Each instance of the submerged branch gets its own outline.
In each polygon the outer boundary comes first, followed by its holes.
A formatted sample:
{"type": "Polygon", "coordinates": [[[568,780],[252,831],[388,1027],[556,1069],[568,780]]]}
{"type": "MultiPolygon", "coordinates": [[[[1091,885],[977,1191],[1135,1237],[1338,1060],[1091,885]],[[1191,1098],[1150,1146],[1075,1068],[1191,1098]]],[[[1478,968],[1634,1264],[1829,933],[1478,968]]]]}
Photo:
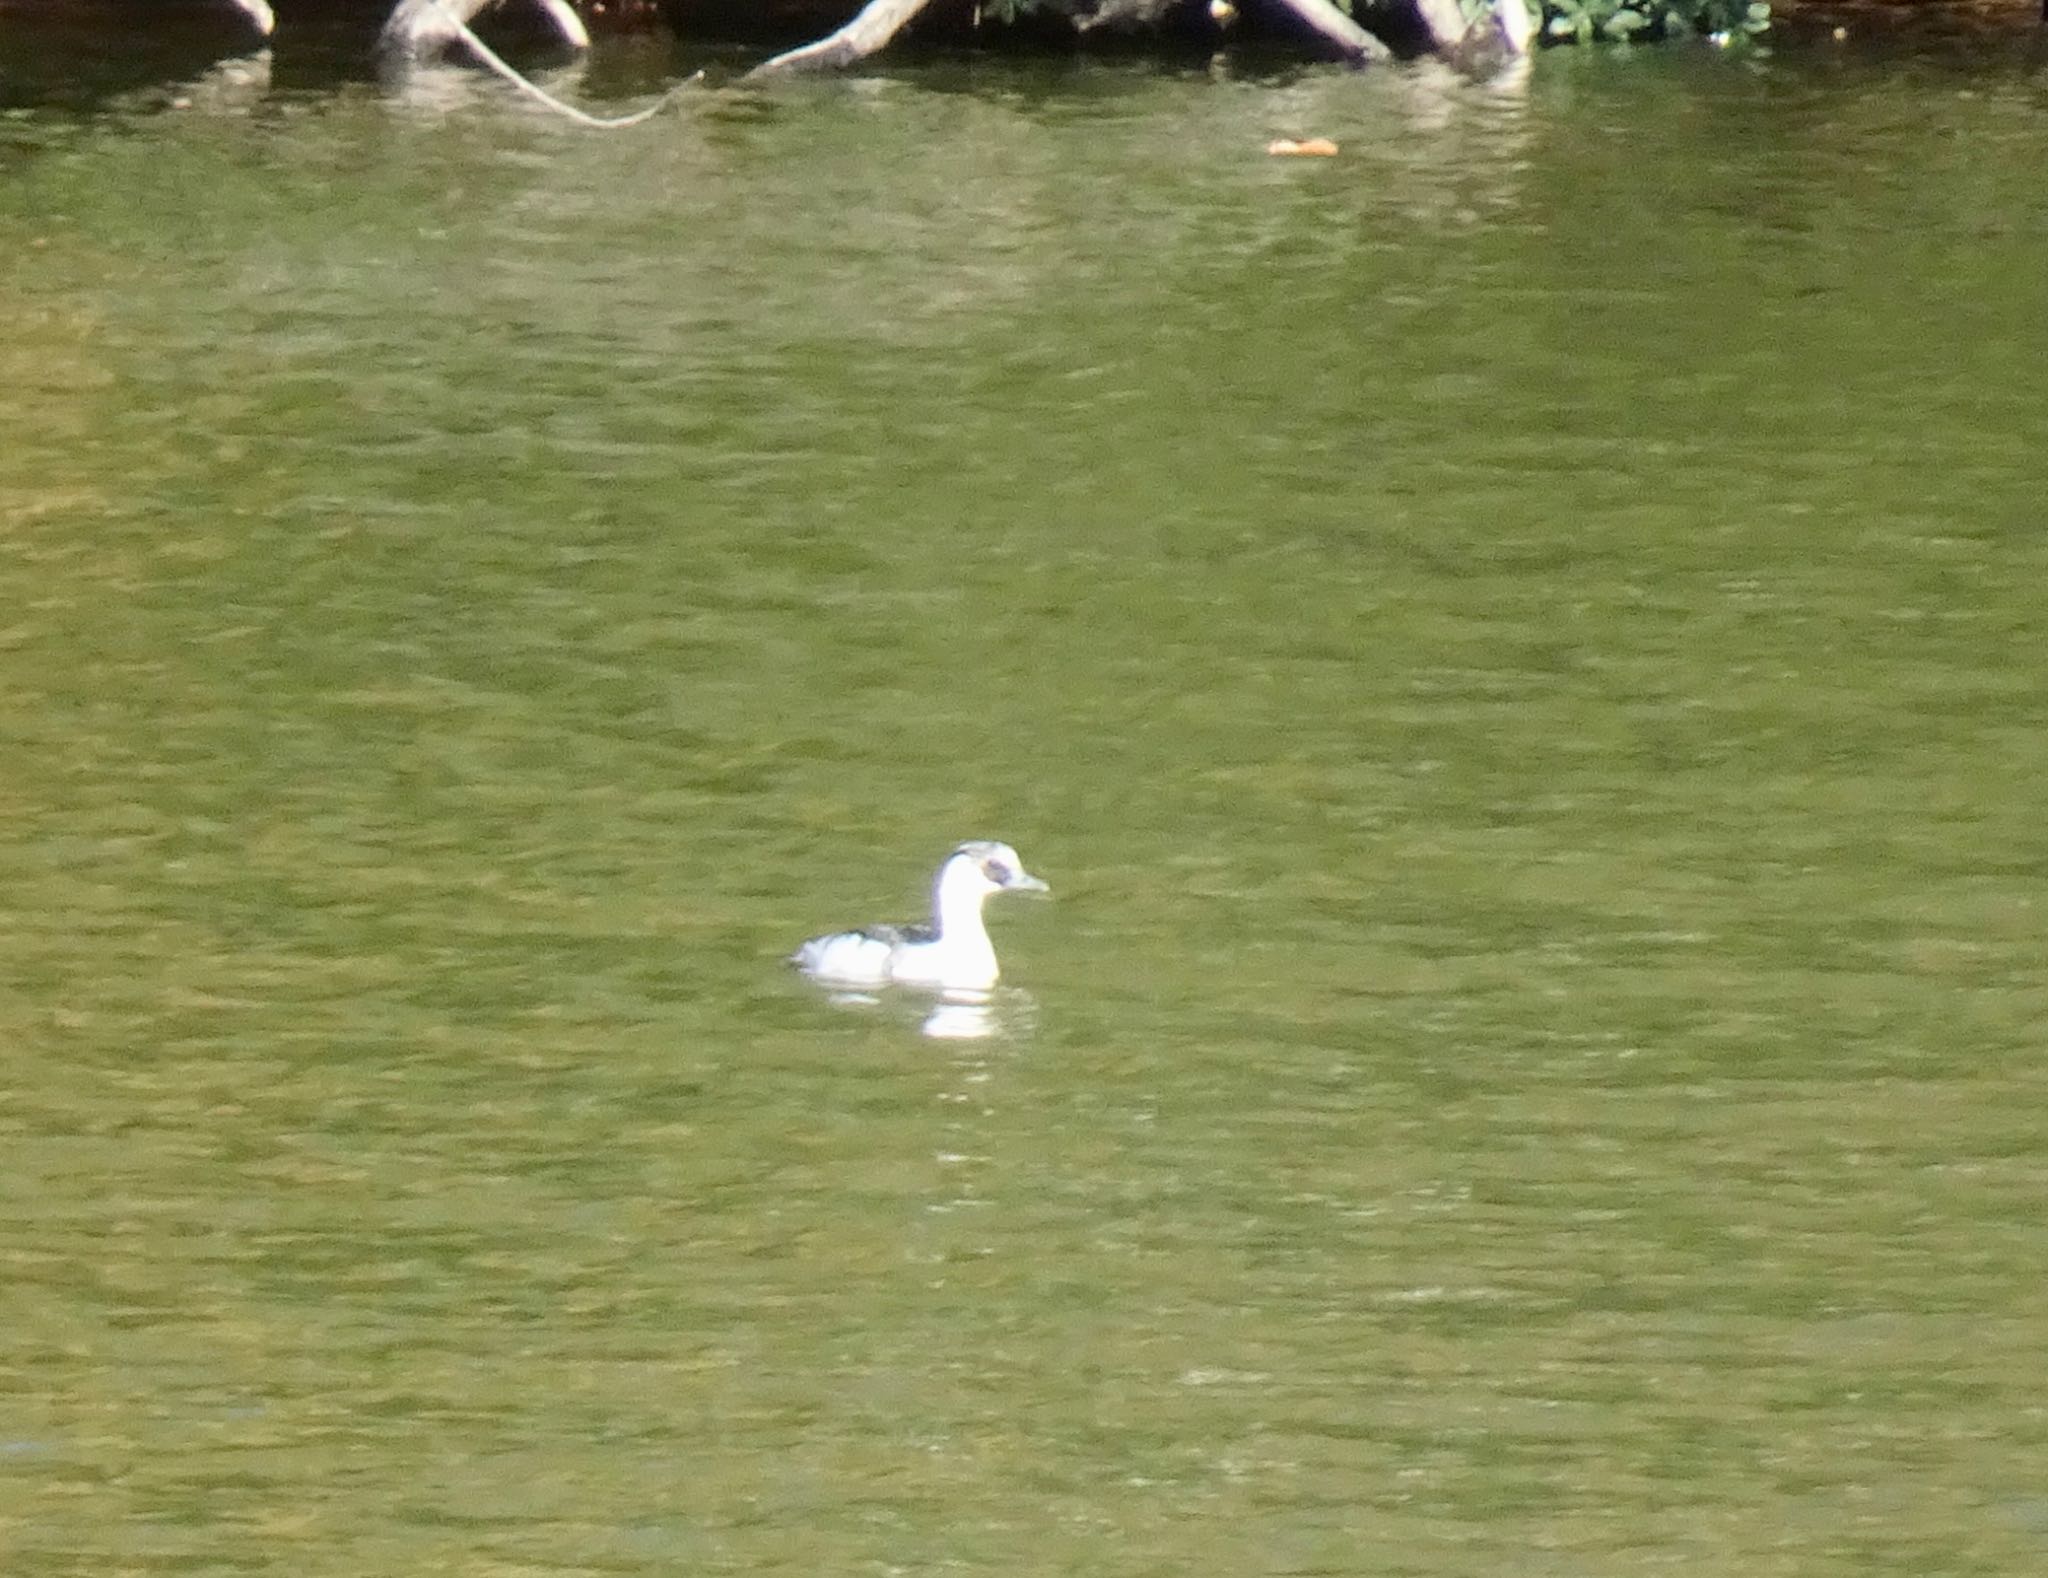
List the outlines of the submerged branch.
{"type": "MultiPolygon", "coordinates": [[[[415,60],[460,41],[486,67],[557,114],[593,129],[613,130],[637,125],[658,113],[678,95],[675,90],[633,114],[610,118],[596,117],[548,93],[500,57],[469,26],[466,19],[492,0],[405,0],[386,28],[385,47],[406,50],[415,60]],[[391,30],[398,27],[403,16],[408,28],[394,41],[391,30]]],[[[537,0],[577,46],[586,48],[590,40],[564,0],[537,0]]]]}

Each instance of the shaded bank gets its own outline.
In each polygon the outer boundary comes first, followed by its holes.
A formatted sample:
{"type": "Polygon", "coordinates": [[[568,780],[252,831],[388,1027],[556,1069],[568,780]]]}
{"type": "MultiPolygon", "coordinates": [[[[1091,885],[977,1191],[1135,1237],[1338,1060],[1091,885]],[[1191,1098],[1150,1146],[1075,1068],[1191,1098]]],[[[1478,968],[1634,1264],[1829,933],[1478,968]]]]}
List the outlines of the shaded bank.
{"type": "MultiPolygon", "coordinates": [[[[767,48],[771,53],[843,30],[862,9],[848,0],[767,0],[758,6],[727,0],[0,0],[0,91],[8,78],[37,74],[30,54],[84,54],[110,40],[219,58],[269,30],[275,47],[332,60],[371,62],[384,42],[414,40],[436,50],[457,38],[457,25],[470,20],[497,47],[517,50],[558,44],[565,34],[666,31],[690,42],[767,48]]],[[[1029,49],[1136,37],[1170,47],[1213,46],[1226,38],[1269,42],[1309,54],[1362,58],[1448,47],[1468,30],[1457,0],[1393,0],[1345,5],[1344,0],[960,0],[884,0],[868,13],[900,12],[875,36],[886,39],[907,25],[913,38],[952,45],[976,40],[1029,49]]],[[[1501,5],[1511,42],[1523,29],[1523,7],[1501,5]]],[[[1690,4],[1725,4],[1733,0],[1685,0],[1690,4]]]]}
{"type": "MultiPolygon", "coordinates": [[[[237,0],[0,0],[0,109],[40,106],[88,110],[134,92],[193,80],[218,62],[262,49],[273,89],[315,88],[378,74],[381,38],[394,12],[393,0],[273,0],[275,27],[266,37],[237,0]]],[[[695,56],[717,60],[716,70],[748,68],[847,20],[859,7],[776,0],[756,6],[733,5],[724,0],[607,0],[601,7],[585,2],[575,11],[592,35],[669,37],[695,56]]],[[[903,45],[934,44],[949,48],[984,40],[1024,48],[1096,46],[1109,41],[1107,30],[1081,34],[1062,22],[1025,18],[1013,26],[976,26],[972,10],[940,6],[922,19],[903,45]]],[[[479,10],[475,26],[491,46],[524,63],[560,56],[565,46],[553,20],[532,0],[506,0],[479,10]]],[[[1152,36],[1166,49],[1212,48],[1220,36],[1206,10],[1187,13],[1152,36]]],[[[1248,42],[1280,36],[1259,24],[1256,9],[1234,36],[1248,42]]],[[[1288,47],[1304,46],[1297,33],[1288,47]]]]}
{"type": "MultiPolygon", "coordinates": [[[[1524,0],[1484,0],[1469,22],[1458,0],[1373,0],[1352,10],[1334,0],[1247,0],[1248,20],[1235,0],[928,0],[869,0],[856,7],[839,0],[779,4],[769,12],[717,3],[708,7],[663,0],[660,7],[680,36],[759,36],[764,26],[778,42],[800,37],[809,41],[778,52],[761,68],[770,71],[839,69],[874,54],[908,31],[956,42],[987,35],[1030,46],[1048,41],[1120,35],[1214,44],[1240,24],[1355,62],[1386,58],[1401,46],[1450,50],[1476,28],[1491,31],[1497,15],[1503,42],[1519,52],[1531,34],[1531,14],[1524,0]]],[[[398,0],[382,35],[389,51],[416,59],[462,44],[477,48],[467,26],[508,9],[498,0],[398,0]]],[[[561,42],[581,48],[589,38],[572,0],[520,0],[527,14],[543,16],[561,42]]],[[[1693,0],[1697,3],[1724,4],[1730,0],[1693,0]]]]}
{"type": "MultiPolygon", "coordinates": [[[[372,78],[378,70],[378,36],[392,13],[393,0],[272,0],[276,30],[265,39],[234,0],[0,0],[0,108],[38,105],[87,109],[133,91],[192,80],[218,61],[264,48],[273,89],[309,89],[372,78]]],[[[577,10],[592,35],[672,40],[681,64],[742,71],[845,22],[859,8],[842,0],[604,0],[602,7],[584,1],[577,10]]],[[[938,6],[921,16],[893,50],[981,43],[1013,49],[1139,47],[1172,50],[1279,47],[1308,59],[1317,45],[1256,0],[1240,0],[1241,13],[1224,35],[1205,6],[1174,11],[1141,45],[1104,27],[1079,34],[1062,19],[1021,16],[1013,24],[975,26],[973,10],[938,6]]],[[[2005,39],[2030,47],[2042,32],[2035,0],[1945,0],[1939,4],[1861,0],[1780,0],[1773,8],[1773,36],[1794,43],[1844,30],[1850,40],[1942,49],[1971,40],[2005,39]]],[[[529,0],[505,0],[480,14],[477,27],[496,46],[522,62],[558,57],[563,47],[547,17],[529,0]]],[[[1426,43],[1394,36],[1397,46],[1409,53],[1426,43]]]]}

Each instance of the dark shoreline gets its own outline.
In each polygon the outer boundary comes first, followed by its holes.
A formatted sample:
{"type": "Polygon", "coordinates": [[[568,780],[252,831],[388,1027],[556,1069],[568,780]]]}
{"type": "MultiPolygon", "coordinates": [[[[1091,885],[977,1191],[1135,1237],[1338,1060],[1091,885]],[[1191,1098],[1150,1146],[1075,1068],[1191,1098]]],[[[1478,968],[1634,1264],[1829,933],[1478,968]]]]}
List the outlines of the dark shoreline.
{"type": "MultiPolygon", "coordinates": [[[[193,79],[221,61],[269,49],[273,84],[287,90],[374,79],[378,71],[377,38],[393,0],[274,0],[276,33],[266,40],[230,0],[0,0],[0,110],[39,107],[88,111],[124,93],[193,79]]],[[[2032,55],[2048,50],[2048,35],[2034,0],[1776,0],[1770,42],[1787,48],[1837,38],[1854,45],[1939,50],[1989,46],[2001,54],[2017,49],[2032,55]]],[[[691,48],[740,58],[789,46],[858,8],[851,0],[764,0],[579,0],[578,8],[598,40],[638,34],[684,40],[691,48]]],[[[480,23],[493,41],[528,58],[560,58],[561,45],[536,9],[508,2],[480,23]]],[[[989,48],[1079,48],[1069,34],[1044,28],[1010,28],[979,34],[989,48]]],[[[1152,40],[1091,40],[1088,47],[1180,54],[1210,47],[1203,39],[1171,34],[1152,40]]],[[[1294,49],[1301,41],[1261,35],[1254,25],[1233,34],[1232,49],[1294,49]]],[[[941,18],[896,51],[913,55],[919,39],[958,45],[963,38],[941,18]]]]}

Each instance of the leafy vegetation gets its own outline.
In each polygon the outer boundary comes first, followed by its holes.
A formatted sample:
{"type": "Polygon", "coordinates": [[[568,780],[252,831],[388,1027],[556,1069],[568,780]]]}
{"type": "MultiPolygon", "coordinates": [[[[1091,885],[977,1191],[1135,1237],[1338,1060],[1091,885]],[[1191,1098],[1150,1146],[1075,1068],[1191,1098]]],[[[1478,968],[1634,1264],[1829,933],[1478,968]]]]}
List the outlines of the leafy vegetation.
{"type": "Polygon", "coordinates": [[[1626,41],[1638,37],[1651,39],[1699,34],[1722,38],[1737,38],[1764,32],[1770,24],[1770,6],[1762,0],[1543,0],[1541,34],[1547,41],[1564,42],[1626,41]]]}
{"type": "MultiPolygon", "coordinates": [[[[1700,34],[1731,39],[1761,33],[1769,27],[1771,11],[1765,0],[1531,0],[1533,10],[1540,10],[1539,33],[1545,41],[1586,43],[1654,39],[1700,34]]],[[[1133,22],[1153,21],[1172,7],[1172,0],[981,0],[981,13],[993,22],[1008,23],[1033,12],[1076,14],[1098,22],[1113,13],[1133,22]]],[[[1399,0],[1337,0],[1338,4],[1362,20],[1372,11],[1393,5],[1399,0]]],[[[1492,8],[1488,0],[1461,0],[1466,14],[1475,21],[1492,8]]]]}

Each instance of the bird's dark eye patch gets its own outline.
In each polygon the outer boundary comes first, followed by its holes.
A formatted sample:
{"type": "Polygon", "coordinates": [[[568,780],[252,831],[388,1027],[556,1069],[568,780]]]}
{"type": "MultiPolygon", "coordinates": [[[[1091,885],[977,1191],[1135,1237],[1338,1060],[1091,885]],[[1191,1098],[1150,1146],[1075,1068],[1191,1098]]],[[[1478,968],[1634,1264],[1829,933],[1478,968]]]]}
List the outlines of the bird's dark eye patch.
{"type": "Polygon", "coordinates": [[[998,859],[992,859],[984,863],[984,872],[989,880],[999,885],[1007,885],[1013,874],[1006,863],[998,859]]]}

